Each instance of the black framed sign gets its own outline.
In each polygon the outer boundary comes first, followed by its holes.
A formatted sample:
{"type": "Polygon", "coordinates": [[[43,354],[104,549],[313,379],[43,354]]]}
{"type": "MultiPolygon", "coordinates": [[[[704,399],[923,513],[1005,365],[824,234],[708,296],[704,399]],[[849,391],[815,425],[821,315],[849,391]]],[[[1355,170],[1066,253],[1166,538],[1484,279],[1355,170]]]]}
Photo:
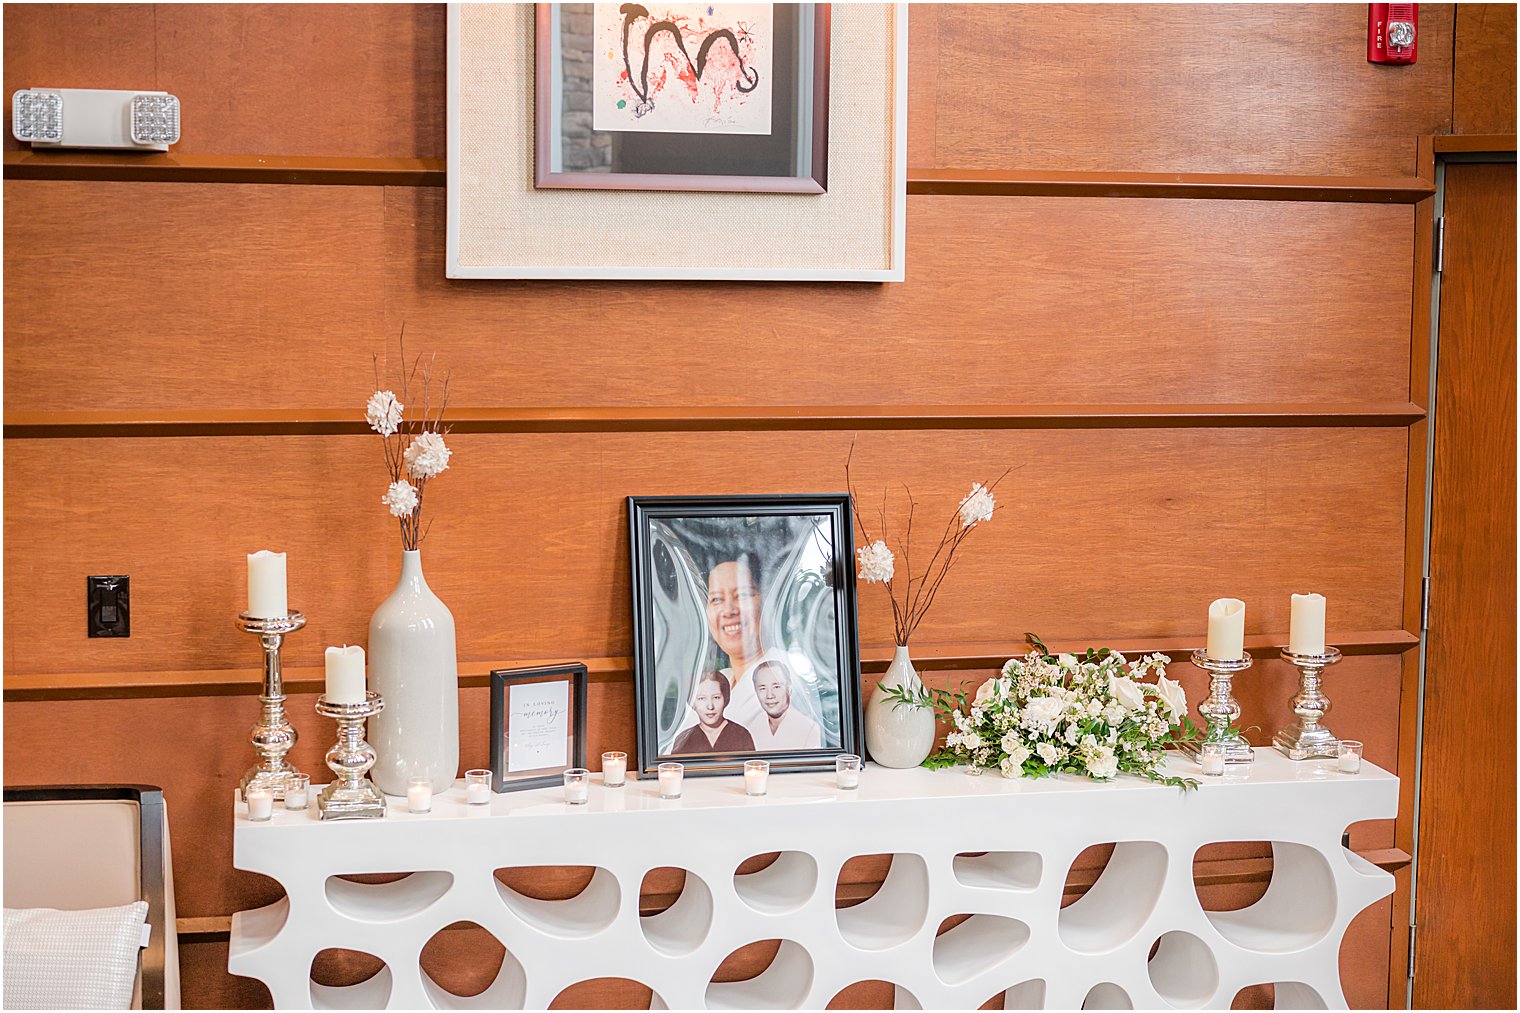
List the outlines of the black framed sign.
{"type": "Polygon", "coordinates": [[[564,770],[584,766],[585,719],[587,668],[581,663],[491,671],[490,752],[493,790],[498,793],[561,784],[564,770]]]}
{"type": "Polygon", "coordinates": [[[639,770],[651,774],[660,762],[679,761],[693,774],[738,772],[746,759],[764,758],[778,771],[832,770],[835,755],[860,752],[861,710],[852,537],[848,494],[696,497],[629,497],[639,770]]]}

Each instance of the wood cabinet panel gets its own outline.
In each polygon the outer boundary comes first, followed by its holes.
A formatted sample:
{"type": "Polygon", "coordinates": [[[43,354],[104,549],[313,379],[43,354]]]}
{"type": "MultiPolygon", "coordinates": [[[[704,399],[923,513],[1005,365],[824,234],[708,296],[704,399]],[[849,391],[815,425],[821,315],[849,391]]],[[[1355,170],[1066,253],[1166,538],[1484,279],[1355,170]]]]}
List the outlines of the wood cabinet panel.
{"type": "Polygon", "coordinates": [[[1259,201],[921,196],[909,198],[909,280],[893,285],[449,281],[443,276],[444,194],[439,189],[7,181],[5,252],[6,406],[10,411],[358,408],[371,389],[370,355],[391,348],[404,323],[412,350],[434,350],[454,373],[453,403],[464,407],[611,405],[829,405],[1406,401],[1413,209],[1409,206],[1259,201]]]}
{"type": "Polygon", "coordinates": [[[1365,5],[1038,5],[956,4],[942,7],[933,23],[938,29],[934,115],[922,128],[934,130],[933,164],[960,168],[1105,169],[1144,171],[1277,172],[1358,175],[1413,175],[1417,135],[1447,132],[1451,119],[1452,6],[1421,5],[1419,61],[1413,66],[1392,68],[1367,63],[1365,5]]]}
{"type": "Polygon", "coordinates": [[[1506,3],[1466,3],[1456,5],[1455,58],[1453,81],[1453,134],[1514,134],[1516,130],[1516,101],[1517,11],[1515,5],[1506,3]]]}
{"type": "MultiPolygon", "coordinates": [[[[1289,592],[1314,587],[1333,599],[1332,630],[1397,630],[1400,619],[1405,429],[1271,429],[862,432],[855,452],[857,489],[867,502],[905,481],[930,513],[948,515],[973,481],[1016,467],[999,494],[1005,511],[981,532],[918,635],[921,643],[1006,641],[1031,628],[1053,639],[1081,638],[1100,630],[1112,636],[1180,636],[1202,631],[1207,601],[1228,593],[1250,601],[1247,633],[1285,630],[1289,592]],[[1316,495],[1301,494],[1304,475],[1315,475],[1316,495]]],[[[231,624],[244,599],[244,553],[268,546],[290,552],[290,602],[309,615],[309,628],[293,638],[288,664],[317,665],[325,645],[363,640],[371,611],[394,583],[398,540],[379,499],[385,480],[376,436],[147,438],[5,441],[7,672],[141,671],[248,667],[252,645],[231,624]],[[81,588],[91,572],[132,575],[133,637],[124,640],[86,639],[81,588]]],[[[455,434],[453,466],[428,496],[434,524],[423,553],[431,584],[456,615],[463,658],[615,657],[630,654],[625,494],[827,491],[843,487],[843,464],[855,433],[750,433],[455,434]]],[[[879,588],[862,592],[862,643],[885,646],[892,638],[879,588]]]]}

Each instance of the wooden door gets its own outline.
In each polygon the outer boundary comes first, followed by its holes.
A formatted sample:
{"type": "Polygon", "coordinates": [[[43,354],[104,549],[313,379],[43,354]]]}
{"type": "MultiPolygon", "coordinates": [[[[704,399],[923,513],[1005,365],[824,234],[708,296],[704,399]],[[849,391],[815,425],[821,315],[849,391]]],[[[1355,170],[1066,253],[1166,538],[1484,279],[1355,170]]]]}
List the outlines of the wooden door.
{"type": "Polygon", "coordinates": [[[1514,1008],[1516,999],[1516,801],[1515,797],[1516,657],[1516,194],[1515,165],[1454,163],[1446,168],[1446,247],[1441,284],[1436,397],[1429,610],[1416,914],[1415,1009],[1514,1008]]]}

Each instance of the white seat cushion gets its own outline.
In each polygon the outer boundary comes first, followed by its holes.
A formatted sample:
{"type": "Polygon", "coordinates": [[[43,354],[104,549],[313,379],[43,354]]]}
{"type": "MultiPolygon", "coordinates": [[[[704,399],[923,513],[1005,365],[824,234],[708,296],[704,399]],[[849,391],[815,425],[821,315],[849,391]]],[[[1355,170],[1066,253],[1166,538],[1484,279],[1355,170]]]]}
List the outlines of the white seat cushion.
{"type": "Polygon", "coordinates": [[[116,907],[66,911],[44,908],[4,909],[3,976],[5,1009],[127,1009],[131,1006],[144,924],[148,906],[145,900],[116,907]]]}

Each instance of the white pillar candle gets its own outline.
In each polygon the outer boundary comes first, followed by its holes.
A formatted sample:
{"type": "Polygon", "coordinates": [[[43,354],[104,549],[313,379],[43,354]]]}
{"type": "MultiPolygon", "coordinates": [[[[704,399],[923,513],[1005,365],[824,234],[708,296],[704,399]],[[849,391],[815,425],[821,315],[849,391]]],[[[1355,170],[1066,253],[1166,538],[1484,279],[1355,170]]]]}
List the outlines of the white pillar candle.
{"type": "Polygon", "coordinates": [[[1244,636],[1245,603],[1239,599],[1223,598],[1213,601],[1209,607],[1206,652],[1209,658],[1216,660],[1241,660],[1244,656],[1243,640],[1244,636]]]}
{"type": "Polygon", "coordinates": [[[1289,650],[1293,653],[1319,655],[1325,652],[1326,599],[1318,593],[1300,594],[1291,594],[1289,650]]]}
{"type": "Polygon", "coordinates": [[[273,805],[273,793],[269,789],[256,787],[245,790],[245,796],[248,807],[248,818],[252,821],[263,821],[268,820],[272,817],[273,805]]]}
{"type": "Polygon", "coordinates": [[[325,653],[326,678],[325,695],[329,704],[361,704],[366,698],[365,651],[355,644],[342,647],[328,647],[325,653]]]}
{"type": "Polygon", "coordinates": [[[620,787],[625,785],[626,781],[627,759],[626,754],[621,752],[609,752],[602,755],[603,784],[607,787],[620,787]]]}
{"type": "Polygon", "coordinates": [[[253,618],[270,618],[288,615],[286,581],[286,554],[261,550],[247,556],[248,572],[248,598],[247,613],[253,618]]]}

